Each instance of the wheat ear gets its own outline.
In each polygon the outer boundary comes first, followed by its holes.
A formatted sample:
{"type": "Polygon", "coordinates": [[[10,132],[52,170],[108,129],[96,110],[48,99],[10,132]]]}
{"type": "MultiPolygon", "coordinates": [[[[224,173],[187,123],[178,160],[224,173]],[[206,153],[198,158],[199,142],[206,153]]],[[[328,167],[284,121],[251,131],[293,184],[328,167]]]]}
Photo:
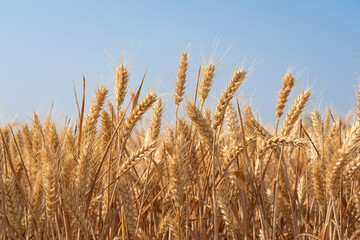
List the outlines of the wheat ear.
{"type": "Polygon", "coordinates": [[[145,156],[153,151],[155,151],[154,150],[156,146],[156,142],[154,141],[140,148],[129,158],[123,163],[121,167],[119,172],[122,173],[128,169],[129,167],[133,166],[145,157],[145,156]]]}
{"type": "Polygon", "coordinates": [[[143,115],[152,105],[156,100],[156,94],[154,91],[150,91],[131,112],[124,124],[123,130],[122,133],[122,144],[126,144],[125,143],[127,139],[130,135],[137,122],[141,119],[143,115]]]}
{"type": "Polygon", "coordinates": [[[188,115],[191,120],[195,125],[196,128],[209,149],[212,149],[213,145],[213,132],[208,123],[201,113],[200,110],[189,101],[187,101],[186,110],[188,115]]]}
{"type": "Polygon", "coordinates": [[[123,102],[125,98],[127,85],[128,84],[129,76],[128,69],[121,63],[120,67],[117,68],[115,74],[115,93],[116,107],[117,111],[119,111],[123,102]]]}
{"type": "Polygon", "coordinates": [[[353,155],[357,148],[360,140],[360,121],[357,121],[352,127],[341,148],[335,153],[331,162],[328,166],[327,171],[327,189],[334,198],[338,192],[340,183],[339,184],[339,179],[340,179],[344,169],[350,160],[350,156],[353,155]]]}
{"type": "Polygon", "coordinates": [[[185,88],[186,79],[186,75],[188,63],[188,56],[186,52],[183,52],[181,57],[181,61],[179,67],[178,73],[177,75],[177,79],[174,97],[174,101],[177,108],[178,108],[183,99],[185,88]]]}
{"type": "Polygon", "coordinates": [[[287,99],[291,91],[291,89],[294,85],[294,78],[290,72],[289,72],[284,76],[283,80],[283,84],[279,94],[278,101],[277,99],[276,113],[275,115],[277,120],[276,125],[276,129],[279,122],[279,120],[283,114],[283,109],[285,108],[285,104],[287,101],[287,99]]]}
{"type": "Polygon", "coordinates": [[[157,140],[158,137],[160,133],[161,123],[163,111],[163,103],[161,99],[158,99],[155,104],[154,107],[151,119],[149,128],[146,135],[145,142],[148,143],[157,140]]]}
{"type": "MultiPolygon", "coordinates": [[[[100,116],[100,112],[104,104],[106,98],[107,92],[106,88],[103,86],[97,90],[90,109],[90,112],[86,119],[84,132],[85,136],[84,140],[84,144],[80,150],[80,154],[76,168],[75,181],[77,197],[80,202],[83,202],[89,187],[91,176],[89,176],[92,167],[91,164],[92,161],[97,127],[97,123],[100,116]]],[[[82,210],[79,211],[82,212],[82,210]]]]}
{"type": "Polygon", "coordinates": [[[124,174],[126,175],[119,181],[118,185],[117,190],[119,193],[121,200],[122,198],[123,213],[125,216],[125,220],[127,227],[128,230],[132,239],[137,239],[136,232],[137,213],[135,208],[134,207],[134,198],[129,185],[129,179],[125,176],[128,174],[124,174]]]}
{"type": "Polygon", "coordinates": [[[349,181],[351,178],[360,167],[360,156],[358,156],[354,158],[350,160],[350,161],[347,165],[345,169],[344,175],[344,179],[345,181],[349,181]]]}
{"type": "Polygon", "coordinates": [[[314,161],[312,165],[311,174],[312,185],[315,195],[317,201],[319,205],[322,210],[326,209],[327,202],[326,193],[326,183],[324,178],[325,172],[325,170],[320,160],[314,160],[314,161]]]}
{"type": "Polygon", "coordinates": [[[58,176],[57,172],[58,168],[58,163],[57,159],[58,155],[58,150],[57,148],[59,144],[57,131],[55,125],[51,120],[46,125],[50,125],[47,127],[45,127],[46,139],[46,145],[44,150],[44,155],[43,160],[44,158],[43,175],[43,182],[46,204],[46,212],[51,222],[55,214],[57,201],[59,196],[58,181],[58,176]]]}
{"type": "Polygon", "coordinates": [[[200,83],[200,87],[198,91],[199,93],[199,100],[202,108],[206,99],[207,99],[209,93],[212,85],[215,73],[215,66],[211,64],[209,64],[203,69],[202,78],[200,83]]]}
{"type": "Polygon", "coordinates": [[[287,115],[284,122],[284,125],[281,130],[281,135],[285,136],[290,134],[291,131],[304,108],[306,104],[309,99],[310,95],[310,91],[307,89],[305,90],[304,90],[296,100],[295,104],[292,106],[287,115]]]}
{"type": "Polygon", "coordinates": [[[100,116],[100,113],[103,107],[108,91],[105,86],[102,86],[97,89],[95,96],[91,105],[90,111],[87,117],[86,116],[85,129],[85,141],[90,144],[94,142],[96,134],[97,123],[100,116]]]}
{"type": "Polygon", "coordinates": [[[234,216],[233,212],[231,208],[231,203],[229,197],[229,189],[231,189],[231,186],[229,186],[228,181],[224,181],[217,189],[217,199],[221,213],[221,215],[227,226],[230,230],[234,239],[236,239],[236,235],[235,226],[234,216]]]}
{"type": "Polygon", "coordinates": [[[213,116],[213,126],[211,126],[215,129],[222,123],[225,113],[227,107],[229,103],[235,94],[243,80],[245,79],[246,73],[244,70],[236,70],[233,74],[229,83],[225,91],[223,92],[221,97],[218,102],[215,112],[213,116]]]}
{"type": "Polygon", "coordinates": [[[275,136],[265,141],[263,145],[259,147],[258,151],[258,155],[260,159],[264,156],[265,152],[271,148],[278,146],[285,146],[300,147],[305,148],[307,145],[307,143],[303,140],[292,137],[284,136],[275,136]]]}
{"type": "Polygon", "coordinates": [[[111,138],[113,131],[113,127],[110,115],[106,112],[108,111],[103,110],[101,116],[101,125],[102,143],[102,148],[105,152],[105,150],[111,138]]]}
{"type": "Polygon", "coordinates": [[[230,103],[225,114],[225,120],[229,128],[229,131],[231,139],[234,144],[236,144],[240,142],[240,125],[238,116],[233,107],[231,103],[230,103]]]}
{"type": "Polygon", "coordinates": [[[323,153],[324,135],[324,130],[323,126],[324,126],[323,122],[319,113],[315,108],[311,113],[310,116],[312,120],[313,129],[315,134],[316,140],[318,144],[319,149],[321,149],[321,153],[323,153]]]}

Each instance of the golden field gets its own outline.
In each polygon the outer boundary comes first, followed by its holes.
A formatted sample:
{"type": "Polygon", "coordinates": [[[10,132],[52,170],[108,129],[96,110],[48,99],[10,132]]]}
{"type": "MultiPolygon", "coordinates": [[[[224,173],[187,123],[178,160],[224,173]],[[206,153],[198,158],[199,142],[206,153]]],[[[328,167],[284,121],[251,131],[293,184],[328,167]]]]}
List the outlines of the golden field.
{"type": "Polygon", "coordinates": [[[89,110],[85,112],[85,96],[78,103],[78,116],[62,125],[56,124],[51,114],[42,120],[36,112],[31,121],[23,124],[10,124],[1,126],[0,158],[0,239],[264,239],[360,239],[360,171],[360,92],[358,98],[357,120],[334,117],[329,107],[323,115],[316,109],[311,109],[308,116],[303,113],[311,99],[311,89],[303,89],[293,104],[288,102],[296,81],[290,72],[285,74],[274,114],[277,120],[275,126],[265,127],[254,115],[250,106],[238,103],[236,95],[248,73],[246,69],[236,69],[213,109],[204,108],[213,82],[216,66],[211,64],[200,65],[195,93],[184,93],[187,82],[188,54],[183,52],[180,59],[173,99],[176,107],[173,111],[174,123],[168,126],[162,123],[164,104],[154,90],[143,94],[141,84],[137,90],[128,94],[129,102],[124,101],[128,91],[129,72],[127,66],[121,64],[115,68],[114,88],[98,87],[89,110]],[[141,120],[149,114],[149,124],[142,124],[141,120]]]}

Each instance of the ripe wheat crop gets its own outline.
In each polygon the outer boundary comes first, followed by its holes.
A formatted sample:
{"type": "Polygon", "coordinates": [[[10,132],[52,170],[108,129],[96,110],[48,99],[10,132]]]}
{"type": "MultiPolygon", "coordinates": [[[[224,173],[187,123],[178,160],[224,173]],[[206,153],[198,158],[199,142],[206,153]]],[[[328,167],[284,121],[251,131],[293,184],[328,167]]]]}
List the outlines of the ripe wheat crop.
{"type": "Polygon", "coordinates": [[[311,93],[310,89],[303,89],[292,105],[287,98],[293,94],[296,78],[289,72],[285,74],[274,114],[276,122],[274,126],[264,126],[254,115],[250,106],[238,102],[236,96],[248,74],[247,69],[235,69],[214,109],[203,108],[215,78],[216,66],[211,64],[200,66],[196,86],[195,98],[191,100],[192,93],[185,92],[188,81],[188,55],[185,51],[181,55],[173,97],[176,108],[173,112],[174,123],[170,125],[163,124],[164,100],[157,96],[156,89],[146,93],[141,92],[141,86],[129,96],[129,102],[125,101],[128,91],[128,83],[131,79],[128,68],[123,64],[116,68],[113,87],[102,86],[97,89],[88,112],[84,110],[84,97],[74,121],[62,125],[56,124],[51,115],[42,120],[35,112],[31,122],[3,125],[0,130],[0,239],[234,239],[360,239],[360,113],[360,91],[357,97],[358,101],[357,119],[351,121],[341,117],[335,119],[329,107],[323,118],[317,109],[308,109],[311,93]],[[148,124],[140,121],[146,117],[150,120],[148,124]],[[306,109],[310,110],[310,114],[305,114],[306,109]]]}

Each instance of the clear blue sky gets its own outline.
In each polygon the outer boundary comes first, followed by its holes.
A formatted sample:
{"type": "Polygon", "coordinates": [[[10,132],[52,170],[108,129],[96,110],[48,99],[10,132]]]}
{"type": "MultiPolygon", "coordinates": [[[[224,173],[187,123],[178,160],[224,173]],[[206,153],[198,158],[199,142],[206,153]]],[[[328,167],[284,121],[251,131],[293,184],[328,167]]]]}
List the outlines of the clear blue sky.
{"type": "MultiPolygon", "coordinates": [[[[360,69],[360,1],[250,1],[1,1],[0,6],[0,122],[7,122],[15,117],[20,120],[29,119],[33,110],[39,111],[44,117],[53,102],[55,116],[61,119],[67,114],[74,115],[76,111],[73,89],[74,82],[80,96],[82,74],[86,76],[88,97],[93,96],[94,88],[102,83],[113,89],[112,66],[109,56],[119,63],[122,53],[131,67],[130,89],[136,89],[146,69],[145,91],[156,85],[158,94],[164,97],[169,105],[173,104],[172,97],[180,54],[189,44],[190,66],[187,95],[192,99],[198,65],[208,59],[214,51],[214,45],[219,42],[214,59],[219,62],[215,84],[212,90],[209,103],[219,96],[235,67],[245,61],[245,66],[249,67],[255,62],[252,73],[243,86],[241,92],[251,103],[265,122],[273,123],[276,101],[282,78],[290,66],[298,76],[296,93],[304,86],[311,86],[314,94],[309,108],[319,107],[323,110],[330,103],[338,113],[345,113],[356,105],[355,87],[360,69]],[[222,58],[229,46],[229,52],[222,58]]],[[[173,114],[168,110],[168,117],[173,114]]]]}

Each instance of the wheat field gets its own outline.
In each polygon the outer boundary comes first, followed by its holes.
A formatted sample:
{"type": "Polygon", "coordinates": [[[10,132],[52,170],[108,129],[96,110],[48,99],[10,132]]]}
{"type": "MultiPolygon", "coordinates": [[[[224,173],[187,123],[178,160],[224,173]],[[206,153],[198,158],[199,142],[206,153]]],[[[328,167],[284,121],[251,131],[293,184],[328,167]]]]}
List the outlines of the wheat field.
{"type": "Polygon", "coordinates": [[[10,123],[1,127],[0,154],[0,239],[263,239],[360,239],[360,170],[360,91],[357,97],[357,119],[353,120],[341,117],[335,118],[330,108],[323,113],[308,107],[311,100],[311,89],[304,89],[292,104],[288,99],[292,94],[296,80],[291,72],[285,73],[274,112],[277,120],[275,126],[265,126],[257,119],[250,106],[237,102],[237,93],[248,73],[247,69],[236,69],[213,109],[204,108],[214,80],[216,66],[209,64],[201,65],[196,83],[196,94],[185,91],[187,84],[188,53],[182,52],[173,97],[176,108],[172,112],[175,123],[167,125],[162,123],[164,102],[153,90],[147,93],[142,93],[142,83],[135,92],[128,91],[129,69],[123,64],[117,65],[114,76],[114,88],[98,87],[88,112],[84,109],[85,97],[78,104],[79,115],[64,124],[56,124],[51,114],[42,120],[36,112],[29,123],[10,123]],[[151,120],[146,124],[141,120],[147,117],[151,120]]]}

